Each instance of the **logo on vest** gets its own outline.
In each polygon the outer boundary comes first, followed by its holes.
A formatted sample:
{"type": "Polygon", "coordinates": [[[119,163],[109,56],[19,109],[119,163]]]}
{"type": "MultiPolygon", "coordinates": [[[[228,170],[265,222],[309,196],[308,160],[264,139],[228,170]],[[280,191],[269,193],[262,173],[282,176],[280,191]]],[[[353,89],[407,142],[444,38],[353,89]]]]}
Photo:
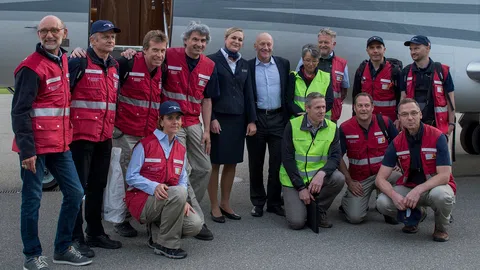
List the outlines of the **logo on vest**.
{"type": "Polygon", "coordinates": [[[426,161],[427,160],[431,160],[436,159],[436,154],[434,153],[427,153],[429,154],[425,154],[426,161]]]}
{"type": "Polygon", "coordinates": [[[180,175],[181,173],[181,168],[179,167],[175,167],[175,174],[180,175]]]}
{"type": "Polygon", "coordinates": [[[377,138],[378,144],[382,144],[386,142],[384,141],[386,141],[384,136],[380,137],[377,138]]]}

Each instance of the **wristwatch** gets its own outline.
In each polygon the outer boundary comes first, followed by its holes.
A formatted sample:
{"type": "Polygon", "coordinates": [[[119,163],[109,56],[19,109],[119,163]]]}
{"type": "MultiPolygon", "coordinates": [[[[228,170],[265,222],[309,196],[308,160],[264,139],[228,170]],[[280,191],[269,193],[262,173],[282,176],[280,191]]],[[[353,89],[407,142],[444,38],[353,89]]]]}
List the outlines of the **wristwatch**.
{"type": "Polygon", "coordinates": [[[452,122],[448,123],[448,125],[451,125],[455,127],[457,125],[454,123],[450,123],[452,122]]]}

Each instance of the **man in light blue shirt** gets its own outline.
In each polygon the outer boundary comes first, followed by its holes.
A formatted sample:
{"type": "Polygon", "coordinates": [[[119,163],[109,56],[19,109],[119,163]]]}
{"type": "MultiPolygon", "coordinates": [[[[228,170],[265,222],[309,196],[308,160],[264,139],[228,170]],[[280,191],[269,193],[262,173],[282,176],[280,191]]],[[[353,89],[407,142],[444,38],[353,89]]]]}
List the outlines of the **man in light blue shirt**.
{"type": "Polygon", "coordinates": [[[279,171],[281,163],[281,147],[283,132],[289,118],[289,114],[286,103],[286,88],[288,85],[288,75],[290,71],[290,62],[282,57],[272,56],[273,48],[273,39],[269,33],[261,33],[257,35],[254,46],[257,53],[256,58],[249,60],[249,70],[252,80],[252,85],[256,107],[257,120],[256,124],[257,128],[257,133],[253,136],[248,136],[246,140],[248,152],[250,177],[250,197],[253,207],[251,215],[255,217],[262,217],[264,205],[267,205],[267,211],[282,216],[286,215],[282,206],[281,193],[281,187],[279,177],[279,171]],[[264,162],[267,144],[269,153],[269,162],[267,191],[265,191],[264,185],[263,172],[264,162]]]}
{"type": "Polygon", "coordinates": [[[181,126],[183,114],[177,102],[173,101],[165,101],[160,107],[160,115],[157,128],[152,135],[147,136],[136,145],[133,151],[126,175],[126,180],[128,187],[125,200],[132,216],[142,223],[146,223],[150,232],[149,247],[153,248],[155,253],[170,258],[177,259],[186,258],[187,252],[180,248],[182,236],[194,236],[201,232],[203,221],[187,201],[188,175],[186,171],[186,147],[180,143],[176,135],[181,126]]]}

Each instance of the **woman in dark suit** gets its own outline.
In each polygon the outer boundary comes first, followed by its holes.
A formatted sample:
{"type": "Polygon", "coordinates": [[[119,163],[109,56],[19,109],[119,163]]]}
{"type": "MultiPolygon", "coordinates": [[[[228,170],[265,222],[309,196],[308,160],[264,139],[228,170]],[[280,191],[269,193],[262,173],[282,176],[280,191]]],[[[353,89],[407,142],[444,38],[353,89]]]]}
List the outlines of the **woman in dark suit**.
{"type": "Polygon", "coordinates": [[[225,47],[220,49],[217,53],[207,56],[216,63],[220,92],[220,96],[212,100],[211,143],[211,155],[212,171],[208,189],[211,205],[211,216],[213,221],[221,223],[225,222],[225,217],[236,220],[242,219],[230,206],[230,195],[235,175],[236,165],[243,162],[245,140],[245,136],[253,136],[256,132],[256,114],[251,79],[248,70],[248,62],[241,57],[239,52],[243,45],[244,34],[242,29],[233,27],[226,30],[225,35],[225,47]],[[223,165],[221,181],[221,199],[219,204],[217,196],[220,165],[223,165]]]}

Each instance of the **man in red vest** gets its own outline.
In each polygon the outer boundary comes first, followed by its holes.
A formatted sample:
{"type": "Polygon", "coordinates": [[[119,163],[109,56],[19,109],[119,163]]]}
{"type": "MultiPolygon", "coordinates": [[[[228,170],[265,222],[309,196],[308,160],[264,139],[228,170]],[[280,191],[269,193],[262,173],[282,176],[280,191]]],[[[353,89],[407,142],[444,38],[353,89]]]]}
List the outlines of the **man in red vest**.
{"type": "Polygon", "coordinates": [[[406,233],[417,233],[419,223],[425,214],[421,207],[430,206],[435,213],[435,227],[433,235],[433,241],[445,242],[449,240],[448,230],[452,209],[455,202],[456,184],[452,174],[450,158],[446,136],[438,129],[421,122],[422,114],[419,104],[414,99],[406,98],[399,102],[398,115],[404,131],[399,134],[388,147],[376,179],[376,185],[382,191],[377,200],[377,208],[382,214],[396,217],[405,223],[402,231],[406,233]],[[397,180],[396,186],[393,186],[387,181],[398,161],[404,175],[397,180]]]}
{"type": "MultiPolygon", "coordinates": [[[[209,156],[210,150],[210,127],[212,108],[212,98],[219,96],[219,91],[215,63],[203,54],[210,39],[210,30],[207,25],[191,21],[183,34],[184,47],[166,49],[167,53],[165,61],[167,68],[162,94],[162,102],[170,100],[178,102],[184,114],[182,127],[178,134],[179,140],[188,148],[187,155],[189,164],[191,168],[189,179],[197,201],[201,202],[209,182],[211,170],[211,165],[209,156]],[[199,118],[202,114],[203,129],[199,118]]],[[[213,240],[213,235],[208,228],[204,225],[200,234],[195,237],[204,240],[213,240]]],[[[192,204],[196,212],[203,218],[203,212],[198,204],[192,204]]],[[[192,191],[188,195],[192,197],[192,191]]]]}
{"type": "Polygon", "coordinates": [[[151,229],[151,236],[148,245],[154,248],[154,253],[175,259],[181,259],[187,256],[187,252],[180,248],[182,236],[196,236],[202,228],[203,221],[187,201],[188,176],[186,170],[186,148],[178,139],[176,135],[181,128],[183,114],[178,103],[173,101],[165,101],[160,107],[160,117],[158,121],[158,127],[153,133],[141,140],[134,148],[128,169],[126,181],[129,186],[126,195],[126,203],[133,217],[142,223],[146,223],[151,229]]]}
{"type": "Polygon", "coordinates": [[[13,144],[13,151],[18,152],[21,165],[21,170],[20,174],[23,182],[20,226],[25,258],[23,269],[48,269],[46,257],[42,255],[42,249],[38,234],[38,227],[39,211],[42,194],[42,183],[45,168],[48,168],[59,184],[64,197],[60,213],[54,247],[54,263],[79,266],[89,264],[93,261],[81,255],[72,244],[72,234],[76,218],[82,202],[83,190],[78,177],[69,147],[72,137],[72,131],[70,123],[70,104],[71,100],[68,65],[66,51],[59,46],[67,36],[67,28],[59,18],[50,15],[43,18],[39,23],[37,32],[40,41],[37,45],[36,51],[23,60],[15,70],[15,92],[13,97],[11,110],[12,126],[15,137],[13,144]]]}
{"type": "Polygon", "coordinates": [[[352,99],[362,92],[366,92],[372,96],[374,108],[373,114],[381,114],[387,117],[393,121],[397,119],[396,107],[400,99],[400,91],[398,87],[398,83],[401,79],[401,70],[400,61],[391,58],[387,60],[384,56],[386,50],[384,42],[382,38],[377,36],[372,36],[367,41],[367,53],[370,59],[362,62],[356,72],[353,86],[352,99]]]}
{"type": "Polygon", "coordinates": [[[87,223],[85,239],[82,226],[83,220],[82,211],[79,211],[73,237],[81,254],[93,258],[94,252],[88,246],[110,249],[116,249],[122,246],[120,242],[110,239],[104,230],[102,223],[102,210],[104,189],[106,185],[111,155],[113,130],[114,126],[117,97],[117,92],[119,87],[118,64],[110,54],[114,50],[116,34],[120,32],[111,22],[100,20],[92,24],[89,38],[91,46],[87,51],[86,64],[82,65],[80,58],[73,58],[69,60],[69,68],[71,72],[72,105],[70,118],[73,125],[73,141],[70,146],[80,180],[85,190],[85,219],[87,223]]]}
{"type": "Polygon", "coordinates": [[[432,60],[429,56],[431,48],[430,40],[426,36],[418,35],[403,43],[410,48],[410,53],[414,63],[406,66],[402,72],[402,78],[400,88],[402,92],[400,98],[411,98],[417,101],[420,106],[422,114],[422,122],[433,126],[437,128],[445,134],[449,135],[453,132],[455,125],[455,112],[454,85],[452,77],[448,66],[432,60]]]}
{"type": "MultiPolygon", "coordinates": [[[[333,52],[336,45],[336,39],[337,33],[329,28],[322,28],[318,34],[318,45],[320,50],[321,56],[318,68],[323,71],[331,74],[331,80],[334,93],[334,101],[332,111],[331,120],[335,122],[340,118],[342,109],[343,101],[346,97],[348,88],[350,87],[348,72],[347,60],[344,59],[338,56],[333,52]]],[[[303,63],[301,58],[296,69],[298,71],[303,63]]]]}
{"type": "MultiPolygon", "coordinates": [[[[371,194],[375,189],[375,178],[379,169],[389,142],[397,136],[398,132],[393,123],[389,118],[381,115],[375,115],[371,112],[375,111],[373,98],[368,93],[362,92],[357,95],[354,100],[354,110],[356,115],[342,124],[339,129],[340,133],[340,140],[342,151],[342,156],[346,153],[349,161],[349,165],[348,169],[343,159],[340,160],[340,165],[339,170],[344,174],[348,188],[342,200],[341,208],[345,214],[347,221],[353,224],[357,224],[362,222],[366,218],[368,210],[368,205],[371,194]]],[[[387,181],[394,184],[401,175],[394,171],[387,181]]],[[[385,221],[390,224],[397,224],[396,220],[388,216],[385,216],[385,221]]]]}

